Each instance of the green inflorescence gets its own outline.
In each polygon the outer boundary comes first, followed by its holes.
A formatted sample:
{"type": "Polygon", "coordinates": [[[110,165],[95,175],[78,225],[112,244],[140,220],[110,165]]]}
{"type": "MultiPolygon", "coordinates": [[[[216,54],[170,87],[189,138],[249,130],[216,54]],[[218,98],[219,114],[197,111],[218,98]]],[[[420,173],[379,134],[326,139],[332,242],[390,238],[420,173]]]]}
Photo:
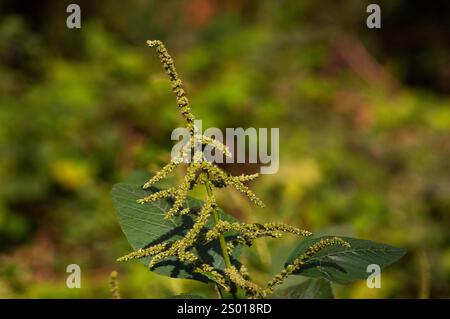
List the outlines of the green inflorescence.
{"type": "Polygon", "coordinates": [[[190,135],[189,142],[181,149],[180,153],[143,185],[144,190],[149,188],[169,175],[180,163],[188,163],[187,170],[181,185],[159,191],[137,201],[142,204],[166,198],[171,198],[175,201],[164,218],[169,219],[189,213],[196,221],[183,238],[169,242],[160,243],[130,253],[118,259],[118,261],[126,261],[151,256],[151,260],[148,266],[152,268],[158,263],[168,258],[177,257],[181,262],[189,263],[196,272],[205,276],[223,290],[228,291],[234,291],[238,288],[244,291],[248,298],[263,298],[271,294],[275,286],[281,284],[286,277],[296,272],[311,258],[318,252],[327,247],[334,245],[349,247],[348,243],[337,237],[322,240],[309,247],[307,251],[288,265],[263,288],[251,281],[250,276],[245,266],[232,263],[230,257],[238,245],[252,245],[255,239],[266,237],[278,238],[287,233],[302,236],[311,236],[310,232],[291,226],[279,223],[246,223],[230,222],[220,219],[217,211],[218,205],[213,194],[213,189],[231,186],[247,197],[250,201],[263,208],[264,204],[244,183],[256,179],[259,174],[232,176],[205,158],[201,150],[196,149],[196,145],[209,146],[227,156],[232,156],[227,146],[216,140],[198,133],[194,123],[195,118],[191,111],[185,90],[177,72],[172,58],[161,41],[155,40],[146,42],[151,47],[155,48],[168,75],[176,98],[176,102],[185,121],[190,135]],[[205,244],[219,239],[225,264],[224,271],[202,261],[200,257],[193,251],[196,246],[205,244]],[[183,208],[190,190],[199,185],[205,185],[208,194],[200,211],[187,208],[183,208]],[[215,226],[207,232],[203,231],[210,218],[214,218],[215,226]],[[226,233],[234,235],[230,239],[225,240],[226,233]]]}
{"type": "Polygon", "coordinates": [[[110,274],[109,282],[111,297],[113,299],[121,299],[119,288],[118,275],[117,271],[112,271],[110,274]]]}

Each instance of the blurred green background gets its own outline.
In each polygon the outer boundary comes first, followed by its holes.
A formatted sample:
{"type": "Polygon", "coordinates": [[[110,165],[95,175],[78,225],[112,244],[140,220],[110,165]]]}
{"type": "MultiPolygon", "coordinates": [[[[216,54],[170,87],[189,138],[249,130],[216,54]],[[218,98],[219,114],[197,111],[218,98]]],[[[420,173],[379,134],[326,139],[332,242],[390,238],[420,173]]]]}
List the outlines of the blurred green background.
{"type": "MultiPolygon", "coordinates": [[[[368,289],[363,281],[345,287],[333,286],[339,298],[450,297],[450,3],[445,1],[377,1],[382,9],[382,29],[366,28],[368,1],[277,1],[267,0],[223,1],[199,0],[169,1],[76,1],[82,9],[82,29],[66,29],[66,7],[71,1],[0,1],[0,298],[35,298],[110,297],[107,278],[112,270],[118,270],[122,296],[133,298],[163,297],[193,290],[214,297],[211,287],[186,280],[170,279],[151,273],[138,262],[118,264],[115,259],[131,250],[117,222],[110,198],[112,184],[131,179],[145,171],[149,175],[170,159],[172,129],[182,124],[169,84],[153,49],[144,45],[147,38],[164,40],[186,85],[195,115],[203,120],[204,127],[280,127],[280,171],[274,175],[264,175],[251,185],[269,207],[257,210],[236,192],[224,190],[218,194],[225,210],[246,221],[281,221],[320,233],[356,236],[409,249],[406,257],[382,273],[382,289],[368,289]],[[66,288],[67,264],[80,264],[82,272],[81,290],[66,288]]],[[[261,241],[243,256],[257,282],[262,283],[278,270],[296,242],[294,237],[279,241],[261,241]]],[[[254,165],[231,165],[227,168],[234,173],[258,171],[254,165]]]]}

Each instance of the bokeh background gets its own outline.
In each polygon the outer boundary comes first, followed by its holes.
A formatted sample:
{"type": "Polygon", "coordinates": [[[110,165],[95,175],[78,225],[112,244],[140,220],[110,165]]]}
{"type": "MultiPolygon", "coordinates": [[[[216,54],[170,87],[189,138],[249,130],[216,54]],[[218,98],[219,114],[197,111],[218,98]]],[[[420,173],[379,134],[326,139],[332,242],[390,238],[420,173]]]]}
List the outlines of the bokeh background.
{"type": "MultiPolygon", "coordinates": [[[[382,7],[382,28],[369,30],[365,23],[369,1],[353,0],[340,1],[202,0],[168,1],[76,1],[82,8],[82,29],[66,29],[66,1],[2,1],[0,1],[0,298],[109,298],[108,277],[111,270],[118,270],[122,297],[155,298],[194,290],[214,297],[211,287],[186,280],[170,279],[151,273],[139,262],[118,265],[115,259],[131,250],[118,225],[110,198],[110,189],[115,182],[135,179],[144,172],[149,175],[170,159],[170,132],[182,123],[167,79],[154,52],[145,45],[147,38],[164,40],[186,85],[195,115],[204,120],[204,127],[280,127],[281,160],[278,174],[263,176],[251,185],[269,207],[257,210],[236,192],[223,190],[218,195],[226,211],[246,221],[282,221],[320,233],[356,236],[407,248],[409,254],[382,273],[382,289],[368,289],[363,281],[345,287],[333,286],[339,298],[450,298],[450,1],[376,1],[382,7]],[[66,265],[78,263],[82,271],[81,289],[66,288],[66,265]]],[[[278,270],[296,242],[294,238],[277,241],[261,241],[243,256],[257,282],[262,283],[278,270]]],[[[234,173],[258,171],[258,167],[247,165],[229,165],[234,173]]]]}

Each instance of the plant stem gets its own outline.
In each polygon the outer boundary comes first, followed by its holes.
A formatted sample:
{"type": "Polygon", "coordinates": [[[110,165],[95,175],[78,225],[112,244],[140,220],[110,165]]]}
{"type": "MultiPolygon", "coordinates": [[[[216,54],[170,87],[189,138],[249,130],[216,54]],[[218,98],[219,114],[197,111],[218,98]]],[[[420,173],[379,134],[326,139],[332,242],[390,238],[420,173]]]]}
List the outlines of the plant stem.
{"type": "MultiPolygon", "coordinates": [[[[220,235],[219,240],[223,258],[224,258],[226,268],[230,268],[231,266],[231,262],[227,251],[226,242],[224,236],[222,235],[224,234],[220,235]]],[[[214,221],[216,225],[220,220],[220,218],[217,210],[214,210],[213,213],[214,221]]],[[[209,183],[205,184],[207,190],[208,196],[212,196],[212,191],[211,187],[209,183]]]]}
{"type": "Polygon", "coordinates": [[[220,299],[224,299],[223,296],[221,289],[216,283],[214,286],[219,298],[220,299]]]}
{"type": "MultiPolygon", "coordinates": [[[[220,235],[219,239],[222,255],[224,259],[226,269],[231,267],[231,263],[229,255],[228,255],[226,243],[224,235],[220,235]]],[[[216,208],[213,212],[214,223],[216,224],[220,221],[220,217],[216,208]]],[[[210,183],[205,184],[208,196],[212,196],[212,189],[210,183]]],[[[238,298],[235,292],[235,288],[233,284],[232,293],[231,291],[233,298],[238,299],[238,298]]],[[[217,288],[222,299],[223,299],[223,296],[219,286],[217,288]]]]}

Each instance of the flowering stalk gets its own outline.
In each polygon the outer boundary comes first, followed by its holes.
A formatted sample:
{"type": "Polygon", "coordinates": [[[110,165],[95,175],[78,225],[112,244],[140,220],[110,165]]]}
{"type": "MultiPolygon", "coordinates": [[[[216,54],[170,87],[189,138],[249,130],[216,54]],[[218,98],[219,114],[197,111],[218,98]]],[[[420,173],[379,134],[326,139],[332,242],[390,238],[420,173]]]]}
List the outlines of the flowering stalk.
{"type": "MultiPolygon", "coordinates": [[[[227,251],[227,247],[225,239],[223,234],[219,234],[219,240],[221,248],[222,256],[223,256],[226,268],[232,267],[231,266],[231,262],[227,251]]],[[[216,227],[221,221],[219,216],[217,212],[217,211],[214,211],[213,218],[214,216],[214,220],[216,227]]],[[[206,183],[206,188],[208,195],[208,196],[212,196],[212,190],[210,185],[206,183]]]]}
{"type": "Polygon", "coordinates": [[[175,68],[173,60],[160,40],[147,41],[147,45],[156,49],[162,64],[168,75],[176,101],[190,134],[190,140],[181,150],[177,157],[173,159],[143,185],[144,190],[165,178],[181,163],[189,163],[181,185],[162,190],[136,201],[144,206],[146,203],[170,197],[175,202],[165,216],[167,220],[177,216],[190,215],[195,222],[182,238],[153,245],[130,253],[117,260],[122,261],[151,257],[148,267],[153,268],[159,263],[169,258],[175,257],[182,262],[191,266],[194,271],[204,276],[216,284],[222,296],[220,288],[232,293],[238,288],[242,289],[249,298],[263,298],[272,293],[275,286],[281,284],[286,277],[296,272],[311,258],[318,252],[327,247],[334,245],[349,246],[346,242],[338,238],[333,238],[320,241],[309,248],[306,253],[300,256],[277,275],[263,289],[252,281],[245,266],[232,262],[231,257],[237,245],[244,245],[251,246],[256,239],[265,237],[278,238],[286,233],[302,236],[311,236],[310,232],[287,225],[278,223],[231,223],[220,219],[218,208],[213,192],[214,188],[232,187],[244,195],[255,204],[261,207],[266,205],[244,183],[256,179],[259,174],[232,176],[205,158],[203,152],[197,149],[196,145],[204,146],[208,145],[226,156],[232,156],[227,146],[216,140],[198,133],[194,123],[195,118],[191,111],[183,84],[175,68]],[[225,265],[225,269],[217,269],[212,265],[204,262],[196,252],[195,248],[213,241],[218,239],[225,265]],[[205,202],[200,211],[190,209],[185,205],[188,194],[194,187],[202,184],[206,187],[207,194],[205,202]],[[206,232],[206,225],[211,217],[214,222],[214,227],[206,232]],[[226,241],[225,233],[233,233],[233,238],[226,241]]]}
{"type": "Polygon", "coordinates": [[[119,290],[118,275],[117,271],[112,271],[110,274],[109,287],[110,285],[110,291],[112,299],[121,299],[120,293],[119,290]]]}

